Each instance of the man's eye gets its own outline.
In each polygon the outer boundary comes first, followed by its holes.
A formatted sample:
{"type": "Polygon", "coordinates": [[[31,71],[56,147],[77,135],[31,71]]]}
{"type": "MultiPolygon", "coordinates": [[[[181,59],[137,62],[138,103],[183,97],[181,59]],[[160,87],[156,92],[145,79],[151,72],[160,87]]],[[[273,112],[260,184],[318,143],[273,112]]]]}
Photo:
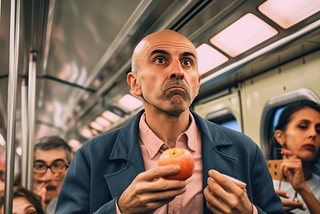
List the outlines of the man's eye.
{"type": "Polygon", "coordinates": [[[161,64],[163,64],[165,61],[163,58],[159,57],[155,59],[155,62],[161,64]]]}
{"type": "Polygon", "coordinates": [[[185,66],[191,66],[192,62],[188,59],[183,59],[185,60],[182,60],[181,64],[185,66]]]}
{"type": "Polygon", "coordinates": [[[44,168],[46,166],[44,165],[40,165],[42,164],[38,165],[35,165],[36,168],[44,168]]]}

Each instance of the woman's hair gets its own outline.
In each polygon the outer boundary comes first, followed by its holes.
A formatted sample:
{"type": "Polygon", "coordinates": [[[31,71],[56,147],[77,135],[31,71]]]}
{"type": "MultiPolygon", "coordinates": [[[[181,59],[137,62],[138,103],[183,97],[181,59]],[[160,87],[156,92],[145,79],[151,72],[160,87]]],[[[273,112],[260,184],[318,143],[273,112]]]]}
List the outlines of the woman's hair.
{"type": "MultiPolygon", "coordinates": [[[[313,109],[320,113],[320,104],[318,104],[312,101],[308,100],[300,100],[302,101],[297,101],[288,105],[282,112],[280,115],[278,123],[275,128],[275,130],[279,130],[284,131],[286,130],[288,125],[291,121],[292,119],[292,115],[296,112],[304,108],[308,107],[313,109]]],[[[320,153],[318,150],[318,153],[314,160],[311,163],[311,171],[317,174],[320,175],[320,153]]],[[[270,141],[271,149],[273,149],[277,147],[281,147],[279,143],[276,140],[274,136],[272,136],[270,141]]]]}
{"type": "MultiPolygon", "coordinates": [[[[37,212],[37,214],[44,214],[44,212],[42,208],[41,199],[42,198],[31,191],[21,186],[14,186],[13,193],[13,199],[18,197],[22,197],[24,198],[34,206],[37,212]]],[[[3,205],[4,207],[5,192],[1,192],[0,197],[0,208],[2,209],[3,205]]]]}

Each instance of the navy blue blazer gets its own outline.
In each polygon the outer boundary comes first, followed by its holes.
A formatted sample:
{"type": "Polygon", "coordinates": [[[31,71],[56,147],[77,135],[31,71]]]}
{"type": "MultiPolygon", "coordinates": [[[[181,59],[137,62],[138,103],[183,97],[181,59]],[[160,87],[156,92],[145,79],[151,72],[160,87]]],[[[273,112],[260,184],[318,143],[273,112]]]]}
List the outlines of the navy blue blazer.
{"type": "MultiPolygon", "coordinates": [[[[74,158],[71,163],[63,183],[59,196],[55,213],[60,214],[84,213],[105,214],[110,214],[115,213],[115,201],[130,184],[139,173],[145,171],[144,164],[138,138],[139,132],[139,121],[144,110],[142,110],[122,128],[113,131],[94,138],[82,146],[76,153],[74,158]]],[[[192,112],[196,123],[201,132],[203,171],[203,188],[207,187],[208,170],[214,169],[220,172],[238,179],[246,183],[246,187],[249,199],[257,208],[260,213],[284,213],[282,209],[282,203],[274,190],[272,180],[262,154],[258,146],[248,137],[240,133],[215,124],[200,117],[196,113],[192,112]]],[[[211,213],[207,208],[204,200],[204,214],[211,213]]]]}

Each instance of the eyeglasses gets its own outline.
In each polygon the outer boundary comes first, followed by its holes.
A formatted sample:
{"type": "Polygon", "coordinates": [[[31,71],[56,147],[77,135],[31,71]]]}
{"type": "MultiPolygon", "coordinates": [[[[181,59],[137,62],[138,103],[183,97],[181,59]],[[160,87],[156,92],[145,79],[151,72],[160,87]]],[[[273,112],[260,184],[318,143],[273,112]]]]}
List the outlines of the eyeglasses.
{"type": "Polygon", "coordinates": [[[33,170],[34,173],[40,174],[44,174],[46,173],[48,168],[50,168],[53,174],[54,173],[60,173],[65,171],[69,166],[69,165],[65,163],[65,162],[61,160],[56,160],[58,161],[55,161],[49,166],[42,162],[38,162],[34,163],[33,170]]]}

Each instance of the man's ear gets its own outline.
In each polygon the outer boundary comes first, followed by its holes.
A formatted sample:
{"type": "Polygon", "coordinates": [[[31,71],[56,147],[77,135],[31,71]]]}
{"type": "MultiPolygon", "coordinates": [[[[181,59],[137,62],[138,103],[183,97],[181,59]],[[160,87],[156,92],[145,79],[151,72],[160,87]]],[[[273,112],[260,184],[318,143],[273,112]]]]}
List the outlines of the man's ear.
{"type": "Polygon", "coordinates": [[[199,75],[198,81],[197,94],[198,95],[199,90],[200,86],[201,78],[203,76],[199,75]]]}
{"type": "Polygon", "coordinates": [[[285,137],[283,131],[279,130],[276,130],[274,134],[274,136],[277,142],[283,147],[285,147],[285,137]]]}
{"type": "Polygon", "coordinates": [[[128,72],[127,78],[127,82],[131,88],[130,92],[134,95],[138,97],[141,96],[141,89],[140,84],[137,78],[137,74],[132,72],[130,72],[129,74],[128,72]]]}

